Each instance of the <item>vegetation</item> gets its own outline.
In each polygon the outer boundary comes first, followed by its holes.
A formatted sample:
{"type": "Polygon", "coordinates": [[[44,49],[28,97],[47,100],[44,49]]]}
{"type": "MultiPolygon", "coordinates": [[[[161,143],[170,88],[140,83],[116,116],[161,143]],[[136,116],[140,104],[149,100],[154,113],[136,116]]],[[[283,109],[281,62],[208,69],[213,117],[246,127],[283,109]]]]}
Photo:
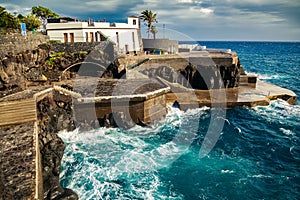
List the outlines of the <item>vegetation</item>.
{"type": "Polygon", "coordinates": [[[53,67],[55,64],[55,60],[58,58],[60,58],[64,56],[65,54],[65,52],[59,52],[52,54],[49,56],[51,57],[46,60],[47,65],[51,68],[53,68],[53,67]]]}
{"type": "Polygon", "coordinates": [[[20,27],[20,23],[25,23],[26,25],[27,30],[32,31],[30,30],[36,29],[40,27],[42,23],[45,25],[46,19],[52,17],[56,18],[60,16],[49,9],[41,6],[36,7],[36,6],[32,7],[32,12],[26,16],[24,16],[15,12],[12,14],[8,12],[5,8],[0,6],[0,29],[2,30],[15,29],[19,29],[20,27]]]}
{"type": "Polygon", "coordinates": [[[47,8],[40,6],[36,6],[32,7],[32,14],[34,15],[42,21],[44,27],[45,29],[46,20],[49,18],[57,18],[61,17],[57,14],[53,12],[48,8],[47,8]]]}
{"type": "Polygon", "coordinates": [[[35,16],[42,18],[40,19],[54,18],[58,18],[61,17],[57,14],[53,12],[48,8],[47,8],[40,6],[36,7],[38,6],[34,6],[33,8],[32,6],[32,14],[37,15],[35,16]]]}
{"type": "Polygon", "coordinates": [[[150,37],[150,33],[151,31],[154,37],[155,37],[155,36],[157,32],[156,27],[153,32],[153,25],[151,25],[155,22],[156,23],[158,22],[156,18],[157,14],[152,12],[151,10],[144,10],[141,14],[140,18],[143,19],[144,22],[147,22],[144,24],[148,27],[147,31],[148,35],[148,40],[150,37]]]}
{"type": "Polygon", "coordinates": [[[17,28],[18,25],[16,20],[14,16],[8,12],[7,12],[5,8],[0,6],[0,27],[9,28],[13,29],[17,28]]]}
{"type": "Polygon", "coordinates": [[[61,57],[65,55],[65,52],[57,52],[55,53],[50,55],[51,57],[56,58],[61,57]]]}
{"type": "Polygon", "coordinates": [[[156,39],[156,35],[158,31],[156,28],[156,26],[152,26],[151,31],[152,35],[153,33],[153,38],[156,39]]]}
{"type": "Polygon", "coordinates": [[[39,28],[41,25],[41,21],[37,19],[34,15],[30,14],[28,15],[22,20],[26,25],[27,30],[31,30],[39,28]]]}
{"type": "Polygon", "coordinates": [[[49,40],[50,43],[61,43],[61,41],[59,40],[49,40]]]}
{"type": "Polygon", "coordinates": [[[50,58],[46,60],[47,65],[52,68],[53,68],[53,67],[55,63],[56,58],[54,57],[50,57],[50,58]]]}

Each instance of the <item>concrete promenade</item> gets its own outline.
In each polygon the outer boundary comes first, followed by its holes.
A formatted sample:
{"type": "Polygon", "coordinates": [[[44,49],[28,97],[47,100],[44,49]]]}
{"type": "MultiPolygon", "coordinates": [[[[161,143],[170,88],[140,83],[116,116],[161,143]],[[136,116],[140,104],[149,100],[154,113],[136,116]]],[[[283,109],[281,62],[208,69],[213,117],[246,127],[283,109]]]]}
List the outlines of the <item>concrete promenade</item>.
{"type": "Polygon", "coordinates": [[[286,101],[292,105],[296,104],[297,95],[293,91],[268,83],[260,81],[256,82],[256,87],[245,85],[243,85],[237,88],[231,88],[216,90],[196,90],[185,88],[177,84],[168,83],[171,88],[171,92],[167,94],[167,103],[172,106],[175,101],[179,104],[181,109],[183,110],[205,106],[212,107],[233,108],[247,106],[245,107],[265,106],[269,105],[271,100],[282,99],[286,101]]]}
{"type": "Polygon", "coordinates": [[[293,91],[268,83],[262,82],[263,81],[258,81],[255,88],[245,86],[241,86],[239,89],[238,97],[237,102],[243,103],[250,102],[252,107],[255,106],[263,104],[258,102],[269,102],[270,100],[274,100],[279,98],[284,100],[288,102],[290,104],[296,104],[296,100],[297,96],[296,95],[293,91]]]}

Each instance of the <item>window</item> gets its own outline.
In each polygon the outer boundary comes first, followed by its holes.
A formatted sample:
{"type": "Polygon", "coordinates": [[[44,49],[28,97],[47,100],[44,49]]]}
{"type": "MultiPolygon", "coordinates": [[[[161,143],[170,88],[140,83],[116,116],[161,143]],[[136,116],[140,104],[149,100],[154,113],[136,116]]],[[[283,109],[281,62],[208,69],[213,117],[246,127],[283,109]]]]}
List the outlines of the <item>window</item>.
{"type": "Polygon", "coordinates": [[[133,25],[136,25],[136,19],[133,20],[133,25]]]}
{"type": "Polygon", "coordinates": [[[64,33],[64,42],[67,43],[68,41],[68,33],[64,33]]]}
{"type": "Polygon", "coordinates": [[[73,43],[74,43],[74,33],[70,33],[70,42],[73,43]]]}
{"type": "Polygon", "coordinates": [[[94,42],[94,33],[92,32],[90,32],[90,42],[94,42]]]}

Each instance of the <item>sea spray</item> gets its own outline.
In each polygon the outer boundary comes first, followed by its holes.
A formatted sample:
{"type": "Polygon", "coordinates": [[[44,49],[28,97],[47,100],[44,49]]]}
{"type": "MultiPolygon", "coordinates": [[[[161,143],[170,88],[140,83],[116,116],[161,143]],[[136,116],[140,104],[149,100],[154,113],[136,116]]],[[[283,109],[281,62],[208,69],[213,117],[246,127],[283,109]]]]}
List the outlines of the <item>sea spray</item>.
{"type": "MultiPolygon", "coordinates": [[[[72,132],[62,132],[59,134],[67,145],[62,166],[61,181],[62,185],[74,188],[82,199],[91,198],[102,199],[108,198],[112,199],[117,198],[139,198],[156,199],[161,197],[178,199],[180,195],[173,191],[160,180],[158,171],[163,168],[168,168],[175,160],[188,151],[188,149],[193,140],[182,143],[183,142],[173,141],[178,135],[185,135],[187,131],[193,132],[194,137],[197,133],[197,129],[192,130],[188,130],[193,121],[197,122],[194,126],[198,127],[199,119],[208,117],[209,108],[205,107],[200,109],[190,110],[184,112],[174,108],[170,108],[166,120],[155,126],[142,128],[137,126],[127,131],[120,129],[109,129],[103,128],[81,133],[76,130],[72,132]]],[[[183,140],[186,138],[179,136],[183,140]]]]}
{"type": "MultiPolygon", "coordinates": [[[[227,109],[223,131],[211,152],[203,158],[199,159],[199,151],[205,138],[211,117],[209,109],[192,110],[185,112],[171,109],[166,119],[154,127],[141,127],[137,126],[127,131],[119,129],[109,129],[103,128],[84,133],[72,132],[65,132],[60,134],[67,146],[64,155],[61,172],[61,184],[76,191],[82,199],[295,199],[299,199],[300,183],[299,179],[300,173],[300,114],[299,99],[296,106],[292,106],[281,100],[271,101],[270,106],[250,108],[227,109]],[[191,132],[193,136],[193,140],[182,145],[173,141],[176,135],[191,132]],[[188,125],[193,125],[198,122],[197,128],[188,125]]],[[[300,43],[232,42],[201,42],[208,47],[232,49],[237,52],[245,70],[260,75],[263,80],[292,90],[300,95],[299,81],[300,73],[299,67],[300,59],[300,43]]]]}
{"type": "Polygon", "coordinates": [[[208,122],[210,118],[210,109],[207,108],[187,111],[171,110],[166,119],[157,126],[145,128],[137,126],[130,130],[112,129],[103,128],[83,133],[77,131],[60,133],[67,146],[64,157],[61,178],[62,185],[73,189],[80,195],[81,199],[188,199],[224,197],[231,199],[238,199],[254,193],[254,198],[275,198],[274,192],[283,190],[289,191],[288,195],[283,193],[275,197],[283,198],[296,196],[299,185],[295,176],[299,171],[296,162],[299,158],[299,129],[290,129],[300,122],[298,116],[300,109],[298,105],[294,107],[279,100],[271,102],[271,106],[265,107],[233,109],[228,111],[223,132],[212,152],[200,160],[199,152],[208,127],[208,122]],[[191,131],[187,125],[192,123],[196,116],[200,118],[197,132],[192,142],[187,146],[175,144],[172,140],[179,130],[183,131],[191,131]],[[286,125],[281,123],[281,115],[289,117],[286,125]],[[292,135],[287,135],[282,132],[282,128],[296,133],[292,135]],[[274,116],[267,114],[274,112],[274,116]],[[287,170],[280,166],[286,166],[287,170]]]}

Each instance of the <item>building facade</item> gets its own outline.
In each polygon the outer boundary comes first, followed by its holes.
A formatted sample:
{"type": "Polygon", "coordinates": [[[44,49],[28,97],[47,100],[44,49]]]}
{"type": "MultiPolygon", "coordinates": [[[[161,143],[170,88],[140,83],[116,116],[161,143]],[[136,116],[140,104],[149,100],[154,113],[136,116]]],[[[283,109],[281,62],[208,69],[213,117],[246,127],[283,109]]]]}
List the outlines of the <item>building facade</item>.
{"type": "Polygon", "coordinates": [[[47,34],[50,38],[50,40],[56,40],[62,42],[94,42],[105,41],[109,40],[115,43],[118,51],[122,53],[126,53],[136,51],[141,51],[142,49],[140,29],[140,22],[138,17],[132,16],[128,18],[128,23],[110,23],[105,21],[101,22],[86,22],[66,21],[68,22],[60,21],[48,22],[47,27],[46,25],[47,34]]]}

